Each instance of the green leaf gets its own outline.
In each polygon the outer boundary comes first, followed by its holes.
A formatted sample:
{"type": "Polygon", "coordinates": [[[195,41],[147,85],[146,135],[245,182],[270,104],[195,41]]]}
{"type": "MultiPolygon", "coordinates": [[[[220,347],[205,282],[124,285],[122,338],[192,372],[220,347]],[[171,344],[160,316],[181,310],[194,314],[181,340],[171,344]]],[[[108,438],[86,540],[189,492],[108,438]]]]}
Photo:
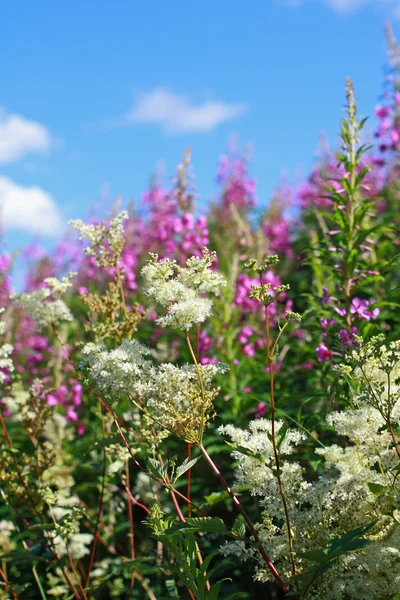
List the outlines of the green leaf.
{"type": "Polygon", "coordinates": [[[320,549],[316,550],[313,550],[302,553],[297,553],[296,556],[319,564],[325,562],[326,560],[326,554],[324,550],[320,549]]]}
{"type": "Polygon", "coordinates": [[[176,469],[175,477],[174,478],[174,482],[180,477],[194,466],[201,458],[201,456],[198,457],[193,459],[189,461],[187,457],[182,464],[176,469]]]}
{"type": "Polygon", "coordinates": [[[196,517],[192,518],[188,518],[185,523],[178,523],[167,529],[163,533],[163,535],[173,535],[178,533],[193,532],[216,533],[226,533],[227,531],[225,525],[221,519],[217,517],[196,517]]]}
{"type": "Polygon", "coordinates": [[[157,478],[163,481],[165,481],[166,476],[167,472],[167,461],[164,465],[159,461],[155,459],[151,458],[148,459],[148,463],[147,465],[150,472],[157,478]]]}
{"type": "MultiPolygon", "coordinates": [[[[227,491],[223,490],[225,491],[216,492],[204,497],[205,501],[211,506],[213,506],[230,497],[227,491]]],[[[242,493],[251,490],[252,486],[243,485],[236,488],[232,488],[233,493],[238,496],[242,493]]]]}
{"type": "Polygon", "coordinates": [[[367,483],[368,487],[375,497],[379,497],[384,494],[387,488],[387,486],[375,483],[367,483]]]}
{"type": "Polygon", "coordinates": [[[362,538],[376,525],[377,521],[375,521],[367,525],[358,527],[348,532],[340,538],[335,537],[326,547],[329,551],[328,556],[335,557],[345,553],[355,551],[369,545],[370,541],[362,538]]]}
{"type": "Polygon", "coordinates": [[[238,537],[243,538],[245,537],[246,531],[246,524],[243,516],[240,513],[236,519],[233,525],[231,530],[232,534],[238,537]]]}
{"type": "Polygon", "coordinates": [[[206,502],[211,506],[213,506],[226,499],[229,498],[229,494],[225,491],[220,491],[222,492],[213,492],[213,493],[209,495],[204,497],[206,502]]]}

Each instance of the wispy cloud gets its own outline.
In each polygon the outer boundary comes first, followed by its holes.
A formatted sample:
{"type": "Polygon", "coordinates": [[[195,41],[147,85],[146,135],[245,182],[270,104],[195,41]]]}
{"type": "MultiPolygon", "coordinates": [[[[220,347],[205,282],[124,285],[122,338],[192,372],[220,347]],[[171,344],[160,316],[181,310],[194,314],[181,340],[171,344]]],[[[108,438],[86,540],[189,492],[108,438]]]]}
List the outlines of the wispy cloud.
{"type": "Polygon", "coordinates": [[[346,14],[351,13],[364,6],[369,5],[374,5],[381,8],[396,9],[397,0],[283,0],[287,6],[296,7],[306,4],[323,4],[342,14],[346,14]]]}
{"type": "Polygon", "coordinates": [[[50,194],[39,187],[35,186],[29,187],[23,187],[17,184],[8,177],[0,176],[0,221],[5,230],[19,230],[51,236],[55,236],[59,234],[62,229],[63,223],[60,213],[54,199],[50,194]]]}
{"type": "Polygon", "coordinates": [[[351,12],[365,5],[374,3],[378,3],[378,1],[382,4],[382,0],[327,0],[323,0],[324,3],[336,10],[343,13],[351,12]]]}
{"type": "Polygon", "coordinates": [[[25,118],[17,114],[10,114],[4,109],[0,107],[0,163],[11,163],[20,159],[29,153],[46,151],[52,146],[53,142],[52,138],[48,130],[44,126],[37,122],[25,118]]]}
{"type": "Polygon", "coordinates": [[[237,117],[244,113],[247,109],[246,105],[241,103],[228,103],[218,100],[210,100],[200,103],[196,103],[188,96],[176,94],[164,88],[159,88],[147,93],[139,94],[133,107],[124,120],[125,124],[155,124],[160,126],[165,133],[173,134],[195,132],[209,132],[224,122],[237,117]]]}

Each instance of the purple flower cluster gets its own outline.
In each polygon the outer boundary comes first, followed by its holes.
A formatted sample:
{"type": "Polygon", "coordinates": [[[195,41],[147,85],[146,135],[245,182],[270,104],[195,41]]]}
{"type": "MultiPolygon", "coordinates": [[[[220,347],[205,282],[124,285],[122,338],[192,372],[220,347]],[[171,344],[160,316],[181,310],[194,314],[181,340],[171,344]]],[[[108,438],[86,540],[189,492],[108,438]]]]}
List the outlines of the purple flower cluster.
{"type": "Polygon", "coordinates": [[[222,187],[222,191],[220,204],[223,212],[230,214],[230,206],[233,205],[240,213],[245,213],[252,209],[257,204],[256,193],[256,181],[248,176],[248,166],[245,156],[233,153],[229,155],[224,155],[220,157],[217,178],[217,182],[222,187]]]}
{"type": "Polygon", "coordinates": [[[79,415],[76,409],[82,405],[83,391],[81,384],[77,382],[77,380],[73,378],[69,378],[68,385],[63,384],[56,390],[51,393],[47,394],[47,402],[49,406],[54,406],[61,405],[64,407],[66,419],[70,423],[77,423],[77,425],[76,430],[78,435],[83,435],[85,431],[83,423],[78,423],[79,415]]]}
{"type": "MultiPolygon", "coordinates": [[[[341,327],[337,333],[337,336],[342,345],[347,348],[358,344],[355,337],[358,333],[357,321],[364,320],[368,322],[375,319],[379,316],[380,312],[378,308],[371,309],[371,302],[365,299],[354,297],[351,302],[349,313],[351,324],[346,327],[341,327]]],[[[319,362],[328,362],[337,353],[329,349],[327,345],[328,335],[328,329],[340,327],[340,325],[335,318],[322,318],[320,322],[323,333],[323,340],[317,348],[316,351],[317,358],[319,362]]],[[[348,323],[347,312],[346,308],[333,305],[333,302],[337,302],[336,298],[329,296],[328,292],[325,288],[321,302],[322,305],[326,306],[330,304],[334,311],[343,319],[348,323]]]]}

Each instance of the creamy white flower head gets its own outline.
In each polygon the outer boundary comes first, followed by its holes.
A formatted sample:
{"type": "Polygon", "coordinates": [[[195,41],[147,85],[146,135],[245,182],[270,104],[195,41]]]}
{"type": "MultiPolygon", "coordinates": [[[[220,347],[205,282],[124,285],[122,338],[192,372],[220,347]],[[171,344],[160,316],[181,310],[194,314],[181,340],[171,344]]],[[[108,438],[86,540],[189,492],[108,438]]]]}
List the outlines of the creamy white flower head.
{"type": "MultiPolygon", "coordinates": [[[[14,364],[11,358],[10,358],[12,354],[13,350],[13,346],[9,344],[3,344],[0,348],[0,369],[5,369],[6,371],[13,372],[14,370],[14,364]]],[[[1,370],[0,373],[0,384],[6,382],[7,376],[5,372],[1,370]]]]}
{"type": "Polygon", "coordinates": [[[97,224],[86,224],[79,220],[70,220],[69,224],[79,231],[80,235],[80,239],[87,239],[89,244],[85,249],[85,255],[95,257],[96,263],[100,266],[116,266],[120,256],[124,243],[124,228],[123,224],[124,220],[128,219],[128,213],[123,211],[108,223],[104,222],[97,224]]]}
{"type": "MultiPolygon", "coordinates": [[[[10,372],[14,372],[14,365],[11,357],[13,350],[13,346],[7,343],[0,346],[0,368],[10,372]]],[[[0,321],[0,335],[4,334],[6,330],[6,324],[4,321],[0,321]]],[[[6,373],[0,370],[0,385],[6,381],[7,377],[6,373]]],[[[0,309],[0,315],[6,310],[3,308],[0,309]]]]}
{"type": "Polygon", "coordinates": [[[82,558],[90,553],[90,546],[93,539],[93,535],[88,533],[83,533],[77,532],[73,533],[67,543],[67,545],[60,535],[58,535],[54,538],[53,542],[60,556],[63,556],[67,554],[67,546],[68,544],[68,549],[71,556],[74,560],[78,560],[82,558]]]}
{"type": "MultiPolygon", "coordinates": [[[[272,429],[272,424],[270,420],[261,418],[251,421],[247,429],[242,429],[229,424],[218,428],[219,433],[229,436],[234,443],[248,449],[255,454],[261,454],[268,458],[273,457],[273,448],[271,439],[272,429]]],[[[284,426],[284,421],[278,419],[275,423],[275,434],[279,442],[280,452],[281,456],[293,454],[296,446],[300,444],[307,436],[297,430],[289,429],[281,435],[281,431],[284,426]]],[[[235,452],[235,456],[243,459],[243,455],[239,452],[235,452]]]]}
{"type": "MultiPolygon", "coordinates": [[[[368,536],[370,544],[360,552],[350,552],[339,558],[319,580],[309,595],[313,599],[346,600],[350,597],[383,600],[392,596],[398,588],[400,580],[400,527],[397,518],[400,490],[396,481],[398,461],[389,432],[384,429],[385,421],[378,410],[369,405],[331,415],[329,421],[340,435],[346,435],[351,442],[347,447],[334,445],[316,449],[316,454],[324,457],[324,468],[316,481],[307,481],[302,467],[284,454],[291,454],[303,436],[296,431],[289,434],[282,429],[282,422],[277,421],[277,436],[279,442],[281,478],[289,514],[296,560],[296,567],[299,574],[315,565],[302,558],[302,553],[324,549],[332,537],[340,537],[357,527],[377,521],[376,525],[368,536]],[[379,489],[379,495],[374,494],[374,484],[379,489]]],[[[279,563],[279,571],[283,576],[290,577],[291,569],[284,513],[272,457],[271,425],[265,418],[252,422],[247,431],[227,424],[218,431],[229,435],[238,448],[233,454],[237,460],[236,485],[250,486],[252,495],[259,497],[259,504],[262,510],[262,521],[255,525],[261,541],[267,547],[272,560],[279,563]]],[[[229,542],[223,549],[224,554],[235,554],[246,560],[248,556],[248,547],[229,542]]],[[[260,560],[254,577],[261,581],[270,580],[270,574],[260,560]]]]}
{"type": "Polygon", "coordinates": [[[205,247],[202,257],[193,256],[187,260],[186,267],[179,267],[176,262],[168,259],[158,260],[157,254],[151,254],[151,260],[142,268],[143,288],[145,293],[163,307],[167,307],[167,314],[156,321],[163,327],[170,326],[176,329],[187,331],[194,326],[202,323],[211,316],[212,304],[211,299],[207,298],[202,294],[209,293],[218,294],[221,288],[227,283],[221,274],[210,269],[212,264],[216,257],[216,253],[210,253],[205,247]]]}
{"type": "Polygon", "coordinates": [[[135,340],[124,340],[118,348],[108,351],[104,345],[88,344],[84,347],[82,352],[86,355],[85,359],[81,362],[81,367],[86,368],[91,381],[96,385],[109,400],[114,400],[120,398],[124,393],[129,395],[135,392],[137,381],[140,377],[147,377],[151,371],[152,365],[151,361],[146,360],[145,356],[150,354],[150,350],[135,340]]]}
{"type": "Polygon", "coordinates": [[[61,322],[66,321],[72,321],[73,317],[67,305],[61,299],[51,300],[51,290],[47,288],[43,288],[30,293],[21,293],[13,296],[16,306],[21,306],[27,311],[30,317],[34,319],[39,331],[49,326],[56,325],[61,322]]]}
{"type": "Polygon", "coordinates": [[[43,280],[51,289],[53,295],[59,296],[66,292],[72,285],[72,280],[77,274],[77,272],[71,272],[60,280],[54,277],[50,277],[43,280]]]}
{"type": "Polygon", "coordinates": [[[172,261],[168,259],[158,260],[158,254],[150,254],[151,260],[142,268],[141,272],[143,283],[143,289],[145,294],[153,299],[162,306],[167,307],[170,303],[178,301],[187,297],[189,290],[183,284],[173,277],[177,268],[176,261],[172,261]]]}
{"type": "Polygon", "coordinates": [[[0,550],[2,554],[4,554],[10,551],[15,548],[15,545],[12,538],[15,530],[15,525],[10,521],[4,520],[0,520],[0,550]]]}
{"type": "MultiPolygon", "coordinates": [[[[351,352],[349,359],[354,367],[352,375],[360,393],[354,395],[353,401],[356,406],[372,406],[380,412],[386,421],[392,419],[393,413],[400,414],[400,342],[396,341],[389,344],[382,344],[383,336],[377,336],[351,352]]],[[[350,376],[349,368],[347,365],[346,372],[350,376]]]]}
{"type": "Polygon", "coordinates": [[[196,297],[185,300],[169,305],[167,312],[167,315],[158,319],[157,323],[163,327],[169,326],[175,329],[187,331],[196,325],[199,325],[207,320],[211,316],[212,310],[212,302],[208,298],[196,297]]]}
{"type": "Polygon", "coordinates": [[[194,365],[185,365],[180,367],[170,363],[164,363],[155,368],[145,376],[140,377],[136,383],[136,389],[145,405],[150,408],[155,418],[169,431],[188,441],[200,441],[205,425],[209,419],[214,400],[219,390],[213,386],[216,374],[226,372],[227,367],[222,363],[203,365],[198,366],[203,385],[200,385],[198,371],[194,365]]]}
{"type": "Polygon", "coordinates": [[[178,267],[178,280],[182,282],[185,286],[200,292],[207,292],[217,294],[220,292],[221,288],[227,285],[225,278],[217,271],[210,270],[217,257],[216,252],[211,252],[205,247],[202,252],[202,257],[194,256],[190,258],[186,261],[186,268],[178,267]]]}

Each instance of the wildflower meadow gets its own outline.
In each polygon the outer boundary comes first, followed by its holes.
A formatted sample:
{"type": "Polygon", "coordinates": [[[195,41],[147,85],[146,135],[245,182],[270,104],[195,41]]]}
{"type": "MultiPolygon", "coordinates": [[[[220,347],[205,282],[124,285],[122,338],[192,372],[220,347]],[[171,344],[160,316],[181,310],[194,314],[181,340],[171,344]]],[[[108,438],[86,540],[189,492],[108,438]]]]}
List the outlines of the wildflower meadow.
{"type": "Polygon", "coordinates": [[[375,119],[362,119],[357,110],[357,93],[350,79],[345,81],[343,121],[338,124],[339,144],[319,157],[307,179],[295,185],[280,185],[271,201],[258,198],[248,153],[235,147],[220,158],[217,174],[219,193],[217,200],[197,207],[190,150],[186,150],[169,185],[153,177],[140,205],[121,206],[117,201],[108,214],[73,221],[53,252],[38,257],[28,249],[25,253],[28,267],[22,288],[13,281],[15,256],[4,251],[0,257],[1,336],[0,357],[0,598],[5,600],[216,599],[399,600],[400,592],[400,49],[388,28],[389,66],[375,119]]]}

